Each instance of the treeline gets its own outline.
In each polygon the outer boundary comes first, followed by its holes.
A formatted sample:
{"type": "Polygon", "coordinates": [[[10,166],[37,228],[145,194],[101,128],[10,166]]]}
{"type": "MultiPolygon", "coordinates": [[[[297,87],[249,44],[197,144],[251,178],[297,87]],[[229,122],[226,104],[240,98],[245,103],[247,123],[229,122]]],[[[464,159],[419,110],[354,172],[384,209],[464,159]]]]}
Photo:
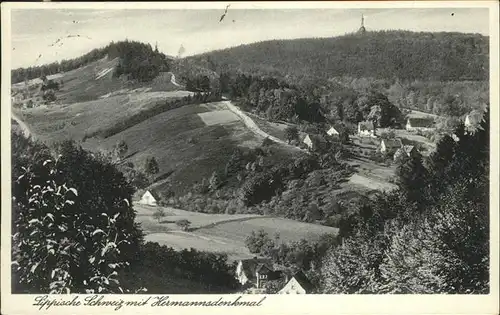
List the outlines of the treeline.
{"type": "Polygon", "coordinates": [[[265,115],[270,120],[285,120],[295,122],[302,120],[313,122],[323,122],[324,118],[320,110],[319,98],[306,89],[302,89],[272,77],[260,77],[242,74],[238,74],[234,76],[225,73],[220,75],[220,88],[223,93],[228,93],[231,99],[239,99],[239,103],[244,109],[256,111],[265,115]]]}
{"type": "Polygon", "coordinates": [[[399,189],[390,193],[381,194],[375,199],[358,205],[356,211],[342,221],[340,228],[341,245],[330,249],[324,259],[321,274],[322,280],[322,293],[435,293],[488,294],[489,288],[489,115],[486,111],[480,130],[473,134],[466,132],[462,124],[454,132],[459,140],[446,136],[440,140],[434,153],[428,158],[414,157],[399,166],[397,172],[399,189]]]}
{"type": "Polygon", "coordinates": [[[148,81],[157,76],[160,71],[169,71],[170,67],[166,55],[159,52],[157,48],[153,49],[151,45],[138,42],[125,40],[127,41],[113,42],[102,48],[94,49],[88,53],[80,57],[35,67],[21,68],[15,69],[11,71],[11,77],[12,83],[16,83],[41,77],[68,71],[76,69],[108,56],[108,59],[120,58],[120,62],[115,71],[115,75],[118,76],[125,74],[136,80],[143,81],[148,81]]]}
{"type": "Polygon", "coordinates": [[[218,101],[222,100],[220,94],[208,92],[209,93],[202,93],[198,92],[191,96],[189,95],[184,97],[172,100],[168,98],[166,101],[160,102],[149,108],[139,112],[121,121],[106,129],[101,129],[91,133],[86,133],[83,138],[82,141],[95,136],[103,138],[108,138],[146,120],[164,112],[186,105],[193,104],[198,104],[218,101]]]}
{"type": "Polygon", "coordinates": [[[179,293],[181,281],[188,287],[203,286],[201,294],[209,291],[231,293],[237,286],[232,271],[232,265],[228,264],[226,256],[189,250],[177,252],[169,248],[150,243],[144,244],[142,231],[135,221],[136,213],[132,205],[134,189],[124,176],[106,156],[86,151],[71,141],[65,141],[49,148],[43,144],[29,140],[16,133],[12,133],[12,291],[18,293],[79,293],[83,294],[100,293],[136,293],[151,286],[152,293],[179,293]]]}
{"type": "Polygon", "coordinates": [[[148,242],[140,250],[139,255],[141,259],[138,264],[134,265],[124,276],[122,282],[125,284],[130,283],[136,286],[148,288],[147,294],[184,293],[233,293],[239,286],[234,274],[235,267],[231,264],[228,264],[227,255],[222,254],[198,251],[192,248],[188,250],[177,251],[167,246],[160,246],[158,243],[148,242]],[[169,293],[165,287],[171,286],[176,279],[182,279],[196,283],[203,288],[203,291],[195,292],[195,288],[191,288],[185,292],[174,291],[169,293]]]}
{"type": "Polygon", "coordinates": [[[467,80],[476,81],[488,80],[489,72],[489,38],[478,34],[446,33],[448,32],[433,33],[401,31],[375,31],[362,35],[352,34],[331,38],[280,40],[266,41],[207,53],[187,58],[209,69],[215,65],[223,65],[230,71],[241,71],[264,75],[283,76],[288,75],[301,78],[310,74],[327,80],[333,76],[341,77],[345,76],[359,78],[364,77],[382,79],[449,81],[467,80]]]}
{"type": "Polygon", "coordinates": [[[73,70],[86,65],[92,62],[96,61],[105,57],[107,53],[108,45],[107,47],[96,49],[94,49],[88,53],[80,57],[67,60],[63,60],[60,62],[55,62],[45,65],[33,67],[15,69],[11,71],[11,77],[12,83],[16,83],[41,77],[45,75],[46,76],[68,71],[73,70]]]}
{"type": "Polygon", "coordinates": [[[134,41],[121,41],[123,42],[111,43],[108,47],[108,59],[119,58],[119,62],[114,71],[114,76],[118,77],[122,75],[127,75],[128,79],[137,80],[140,82],[147,82],[152,80],[161,72],[170,71],[170,66],[165,54],[159,52],[156,46],[153,50],[152,45],[134,41]]]}

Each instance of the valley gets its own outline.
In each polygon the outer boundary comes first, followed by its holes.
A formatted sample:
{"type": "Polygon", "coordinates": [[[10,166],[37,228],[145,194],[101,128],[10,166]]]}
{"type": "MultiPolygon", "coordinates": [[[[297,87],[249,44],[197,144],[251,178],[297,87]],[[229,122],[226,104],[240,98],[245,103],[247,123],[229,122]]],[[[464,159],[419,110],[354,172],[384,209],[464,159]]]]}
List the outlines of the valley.
{"type": "MultiPolygon", "coordinates": [[[[484,75],[487,37],[477,35],[396,31],[365,32],[363,25],[360,32],[331,38],[273,40],[183,57],[169,57],[150,44],[127,40],[108,44],[77,58],[46,65],[13,70],[11,91],[14,213],[19,235],[30,240],[30,246],[40,251],[37,241],[45,252],[69,236],[83,254],[81,267],[118,276],[116,282],[134,290],[149,287],[152,293],[260,292],[276,293],[293,277],[304,273],[315,293],[370,293],[392,285],[394,292],[404,292],[394,275],[417,269],[407,251],[431,250],[448,246],[456,251],[460,244],[449,245],[448,230],[464,229],[461,204],[472,205],[472,212],[481,213],[485,208],[478,196],[485,193],[485,151],[472,149],[477,143],[486,144],[485,131],[488,127],[488,85],[484,75]],[[466,46],[452,63],[442,63],[446,45],[466,46]],[[34,240],[38,225],[51,232],[56,227],[48,221],[57,222],[56,240],[34,240]],[[261,269],[276,277],[263,286],[254,281],[261,269]],[[424,247],[413,237],[413,231],[426,240],[432,246],[424,247]],[[245,274],[245,264],[255,265],[251,274],[245,274]]],[[[470,221],[481,226],[486,216],[477,214],[470,221]]],[[[94,287],[119,292],[106,281],[94,287]]],[[[442,259],[443,253],[424,253],[430,257],[442,259]]],[[[428,258],[417,257],[428,269],[428,258]]],[[[19,255],[28,250],[19,242],[19,255]]],[[[416,293],[428,292],[417,286],[416,293]]]]}

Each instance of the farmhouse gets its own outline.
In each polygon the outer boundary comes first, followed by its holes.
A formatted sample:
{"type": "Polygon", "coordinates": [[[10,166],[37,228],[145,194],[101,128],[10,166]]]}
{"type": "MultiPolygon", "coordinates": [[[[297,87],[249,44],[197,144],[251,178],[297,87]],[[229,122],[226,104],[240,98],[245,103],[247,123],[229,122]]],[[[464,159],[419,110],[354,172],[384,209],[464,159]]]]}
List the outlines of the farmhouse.
{"type": "Polygon", "coordinates": [[[405,145],[400,148],[394,153],[394,161],[396,161],[404,157],[409,158],[417,157],[420,154],[416,148],[417,147],[415,147],[411,145],[405,145]]]}
{"type": "Polygon", "coordinates": [[[435,127],[434,119],[430,118],[407,118],[406,130],[410,131],[413,130],[418,130],[422,131],[427,130],[433,130],[435,127]]]}
{"type": "Polygon", "coordinates": [[[402,143],[400,139],[382,139],[380,142],[379,149],[381,153],[386,154],[390,154],[395,153],[397,149],[402,147],[402,143]]]}
{"type": "Polygon", "coordinates": [[[147,190],[142,196],[140,200],[139,201],[140,204],[148,205],[152,206],[156,206],[159,199],[158,195],[157,195],[153,192],[149,190],[147,190]]]}
{"type": "Polygon", "coordinates": [[[358,125],[358,136],[365,137],[376,137],[375,134],[375,130],[373,122],[370,122],[367,121],[363,122],[359,122],[358,125]]]}
{"type": "Polygon", "coordinates": [[[263,288],[266,282],[272,280],[278,279],[281,275],[280,271],[275,271],[273,267],[270,259],[259,259],[255,257],[252,259],[240,260],[236,268],[236,278],[242,285],[247,286],[253,286],[258,289],[263,288]]]}
{"type": "Polygon", "coordinates": [[[306,294],[311,293],[314,287],[308,279],[303,272],[299,271],[292,276],[287,282],[285,286],[277,294],[306,294]]]}

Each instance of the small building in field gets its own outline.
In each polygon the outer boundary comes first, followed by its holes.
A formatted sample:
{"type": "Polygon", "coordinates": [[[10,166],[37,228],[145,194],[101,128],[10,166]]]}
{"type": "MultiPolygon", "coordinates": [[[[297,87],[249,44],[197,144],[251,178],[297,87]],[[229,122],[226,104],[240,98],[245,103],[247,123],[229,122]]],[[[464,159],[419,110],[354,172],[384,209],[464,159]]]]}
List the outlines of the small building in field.
{"type": "Polygon", "coordinates": [[[363,121],[365,122],[359,122],[358,125],[358,136],[363,137],[376,137],[375,134],[375,128],[373,122],[367,121],[363,121]]]}
{"type": "Polygon", "coordinates": [[[380,142],[379,149],[381,153],[386,154],[392,154],[396,152],[397,150],[403,146],[401,140],[399,139],[382,139],[380,142]]]}
{"type": "Polygon", "coordinates": [[[142,196],[138,203],[140,204],[152,206],[157,206],[159,199],[158,195],[156,195],[153,191],[147,190],[142,196]]]}
{"type": "Polygon", "coordinates": [[[236,277],[239,282],[244,286],[252,286],[258,289],[263,288],[266,282],[269,281],[279,279],[281,272],[275,271],[272,265],[272,261],[269,259],[260,259],[255,257],[252,259],[240,260],[237,265],[236,270],[236,277]]]}
{"type": "Polygon", "coordinates": [[[289,278],[285,285],[277,294],[308,294],[313,291],[314,287],[309,280],[304,274],[303,272],[299,271],[289,278]]]}
{"type": "Polygon", "coordinates": [[[395,152],[393,158],[395,162],[402,158],[411,158],[416,157],[420,155],[420,153],[415,146],[411,145],[404,145],[395,152]]]}
{"type": "Polygon", "coordinates": [[[308,134],[304,138],[303,142],[308,148],[308,149],[312,151],[324,148],[327,146],[328,142],[326,139],[318,135],[308,134]]]}
{"type": "Polygon", "coordinates": [[[434,130],[435,128],[435,123],[434,119],[430,118],[408,118],[407,121],[406,126],[406,130],[410,131],[414,131],[418,130],[423,131],[430,130],[434,130]]]}
{"type": "Polygon", "coordinates": [[[340,134],[339,129],[335,128],[335,126],[331,126],[329,130],[328,128],[327,134],[330,136],[339,136],[340,134]]]}

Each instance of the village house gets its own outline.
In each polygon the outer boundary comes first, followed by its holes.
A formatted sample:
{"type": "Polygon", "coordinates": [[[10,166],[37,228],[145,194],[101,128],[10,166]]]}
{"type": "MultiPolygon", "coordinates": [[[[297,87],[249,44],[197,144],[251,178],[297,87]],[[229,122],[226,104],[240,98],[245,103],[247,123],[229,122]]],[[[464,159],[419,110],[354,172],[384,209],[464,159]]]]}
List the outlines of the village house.
{"type": "Polygon", "coordinates": [[[399,139],[382,139],[380,142],[379,147],[379,151],[384,154],[391,154],[395,153],[397,149],[401,148],[403,146],[401,140],[399,139]]]}
{"type": "Polygon", "coordinates": [[[259,289],[263,288],[267,281],[276,280],[280,278],[282,272],[275,271],[272,265],[272,261],[269,259],[260,259],[255,257],[252,259],[240,260],[237,265],[236,270],[236,278],[243,286],[252,287],[259,289]]]}
{"type": "Polygon", "coordinates": [[[406,126],[406,130],[410,131],[414,131],[418,130],[422,131],[426,131],[435,129],[435,124],[434,119],[430,118],[408,118],[407,121],[406,126]]]}
{"type": "Polygon", "coordinates": [[[292,276],[288,278],[285,285],[277,294],[306,294],[311,293],[314,287],[308,279],[303,272],[299,271],[292,276]]]}
{"type": "Polygon", "coordinates": [[[304,139],[303,142],[307,147],[308,149],[312,151],[324,148],[326,147],[328,141],[320,136],[319,135],[307,134],[304,139]]]}
{"type": "Polygon", "coordinates": [[[394,161],[397,161],[403,157],[410,158],[416,157],[420,154],[415,146],[411,145],[404,145],[395,152],[393,157],[394,161]]]}
{"type": "Polygon", "coordinates": [[[147,190],[142,196],[138,203],[140,204],[152,206],[157,206],[157,205],[159,198],[155,193],[149,190],[147,190]]]}
{"type": "Polygon", "coordinates": [[[327,134],[330,136],[339,136],[340,134],[338,129],[337,129],[333,126],[331,126],[329,130],[328,128],[327,134]]]}
{"type": "Polygon", "coordinates": [[[375,128],[373,122],[365,121],[363,122],[359,122],[358,125],[358,136],[363,137],[376,137],[375,134],[375,128]]]}

